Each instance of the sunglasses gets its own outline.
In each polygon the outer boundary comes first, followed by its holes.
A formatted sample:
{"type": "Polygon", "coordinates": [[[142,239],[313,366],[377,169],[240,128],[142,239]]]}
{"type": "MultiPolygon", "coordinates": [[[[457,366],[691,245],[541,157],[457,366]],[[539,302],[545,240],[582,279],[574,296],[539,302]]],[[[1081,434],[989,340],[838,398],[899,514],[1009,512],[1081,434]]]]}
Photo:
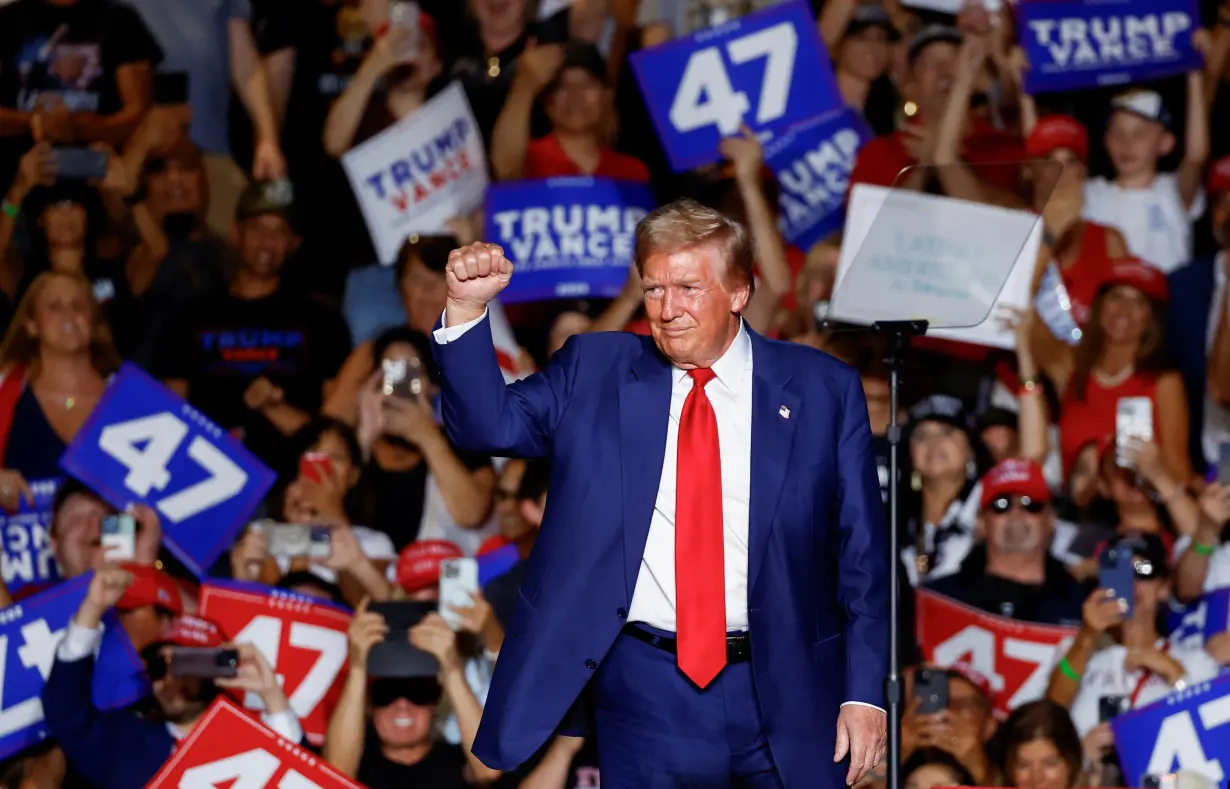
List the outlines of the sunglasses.
{"type": "Polygon", "coordinates": [[[1004,514],[1008,512],[1017,504],[1029,514],[1041,514],[1048,505],[1046,501],[1035,500],[1028,496],[998,496],[991,501],[989,505],[990,511],[996,514],[1004,514]]]}
{"type": "Polygon", "coordinates": [[[371,685],[370,696],[372,706],[376,708],[386,707],[403,698],[415,706],[432,706],[438,703],[442,694],[442,687],[434,678],[426,677],[417,678],[380,678],[371,685]]]}

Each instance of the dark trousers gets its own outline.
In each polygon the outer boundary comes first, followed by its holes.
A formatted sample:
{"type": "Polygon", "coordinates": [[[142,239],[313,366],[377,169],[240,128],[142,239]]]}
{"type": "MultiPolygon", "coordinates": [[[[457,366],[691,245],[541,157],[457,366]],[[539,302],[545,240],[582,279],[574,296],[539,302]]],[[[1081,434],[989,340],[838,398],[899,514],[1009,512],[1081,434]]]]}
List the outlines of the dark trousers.
{"type": "MultiPolygon", "coordinates": [[[[594,685],[595,724],[602,789],[783,789],[783,785],[774,767],[757,701],[750,662],[727,665],[708,687],[701,691],[678,670],[674,655],[626,634],[620,635],[598,670],[594,685]]],[[[646,628],[659,635],[670,635],[646,628]]]]}

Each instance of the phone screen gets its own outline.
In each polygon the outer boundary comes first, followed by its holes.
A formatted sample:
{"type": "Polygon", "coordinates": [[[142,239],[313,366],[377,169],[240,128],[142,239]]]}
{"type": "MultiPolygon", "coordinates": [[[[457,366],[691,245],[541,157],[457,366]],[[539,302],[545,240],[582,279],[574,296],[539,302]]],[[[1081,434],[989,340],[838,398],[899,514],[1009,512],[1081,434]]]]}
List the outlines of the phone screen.
{"type": "Polygon", "coordinates": [[[479,589],[477,561],[472,558],[460,558],[441,561],[441,568],[439,586],[440,616],[456,630],[461,628],[461,618],[450,609],[455,608],[467,608],[473,605],[473,598],[479,589]]]}
{"type": "Polygon", "coordinates": [[[170,672],[173,676],[211,678],[234,678],[238,672],[239,657],[238,650],[219,648],[172,647],[168,663],[170,672]]]}
{"type": "Polygon", "coordinates": [[[1152,401],[1146,397],[1119,398],[1116,407],[1116,464],[1125,468],[1132,468],[1130,460],[1124,454],[1126,448],[1135,443],[1153,441],[1153,418],[1152,401]]]}
{"type": "Polygon", "coordinates": [[[1219,445],[1219,457],[1217,469],[1217,484],[1226,485],[1230,484],[1230,442],[1224,442],[1219,445]]]}
{"type": "Polygon", "coordinates": [[[108,160],[106,152],[82,148],[64,147],[55,149],[54,156],[56,175],[59,180],[100,180],[106,177],[108,160]]]}
{"type": "Polygon", "coordinates": [[[332,476],[333,471],[331,457],[325,453],[315,452],[307,452],[301,457],[299,470],[300,476],[318,484],[322,484],[326,477],[332,476]]]}
{"type": "Polygon", "coordinates": [[[135,558],[135,547],[136,525],[135,518],[131,515],[124,512],[103,517],[101,528],[100,545],[102,545],[106,559],[110,561],[129,561],[135,558]]]}

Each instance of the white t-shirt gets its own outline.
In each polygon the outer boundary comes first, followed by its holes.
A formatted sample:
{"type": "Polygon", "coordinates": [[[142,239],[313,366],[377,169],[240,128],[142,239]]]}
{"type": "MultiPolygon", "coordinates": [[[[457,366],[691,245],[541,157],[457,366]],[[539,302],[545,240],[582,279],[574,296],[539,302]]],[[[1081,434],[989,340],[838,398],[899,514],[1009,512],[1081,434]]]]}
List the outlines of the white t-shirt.
{"type": "MultiPolygon", "coordinates": [[[[1089,660],[1077,695],[1070,708],[1071,719],[1082,738],[1100,723],[1100,698],[1120,696],[1129,700],[1136,696],[1132,709],[1142,708],[1169,695],[1173,690],[1164,677],[1141,670],[1125,673],[1124,664],[1128,649],[1119,644],[1097,651],[1089,660]]],[[[1219,674],[1221,666],[1201,648],[1171,646],[1166,653],[1184,667],[1188,685],[1211,680],[1219,674]]],[[[1166,643],[1160,639],[1156,645],[1160,650],[1166,643]]]]}
{"type": "Polygon", "coordinates": [[[1230,543],[1223,543],[1216,548],[1209,561],[1203,588],[1206,594],[1223,588],[1230,587],[1230,543]]]}
{"type": "Polygon", "coordinates": [[[1205,210],[1205,197],[1202,189],[1197,195],[1190,208],[1184,209],[1175,173],[1159,173],[1147,189],[1124,189],[1103,177],[1089,179],[1085,182],[1083,215],[1086,219],[1116,228],[1124,235],[1129,251],[1167,274],[1190,261],[1192,242],[1191,223],[1199,218],[1205,210]]]}

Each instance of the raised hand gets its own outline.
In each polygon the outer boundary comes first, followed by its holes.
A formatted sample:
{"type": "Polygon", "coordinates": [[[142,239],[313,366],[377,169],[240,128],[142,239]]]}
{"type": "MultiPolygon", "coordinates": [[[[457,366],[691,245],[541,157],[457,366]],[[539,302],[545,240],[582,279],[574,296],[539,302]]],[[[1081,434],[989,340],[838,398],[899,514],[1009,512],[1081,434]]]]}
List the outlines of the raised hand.
{"type": "Polygon", "coordinates": [[[482,242],[477,242],[451,251],[446,268],[447,296],[446,309],[446,325],[455,326],[475,320],[481,317],[489,303],[506,287],[513,273],[513,264],[505,257],[504,250],[499,245],[482,242]]]}
{"type": "Polygon", "coordinates": [[[97,628],[104,613],[111,608],[121,599],[133,580],[133,575],[121,567],[110,565],[96,569],[85,596],[73,620],[81,627],[97,628]]]}

